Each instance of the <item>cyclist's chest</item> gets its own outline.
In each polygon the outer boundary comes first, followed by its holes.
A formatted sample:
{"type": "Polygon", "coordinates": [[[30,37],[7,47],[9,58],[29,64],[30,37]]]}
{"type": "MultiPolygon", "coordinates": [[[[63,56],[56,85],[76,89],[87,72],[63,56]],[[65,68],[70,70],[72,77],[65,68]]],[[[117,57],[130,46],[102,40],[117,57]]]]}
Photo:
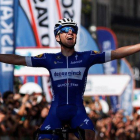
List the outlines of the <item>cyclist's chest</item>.
{"type": "Polygon", "coordinates": [[[76,55],[75,55],[71,57],[64,57],[58,56],[52,60],[50,69],[50,73],[52,76],[54,81],[58,79],[60,80],[63,79],[67,78],[80,80],[82,79],[84,74],[86,70],[87,64],[86,60],[81,58],[80,56],[76,55]]]}
{"type": "Polygon", "coordinates": [[[61,55],[59,56],[60,55],[56,56],[54,59],[53,57],[50,63],[50,69],[56,69],[65,68],[63,69],[73,68],[86,67],[87,64],[86,60],[81,57],[77,55],[70,57],[63,57],[65,56],[62,57],[61,55]]]}

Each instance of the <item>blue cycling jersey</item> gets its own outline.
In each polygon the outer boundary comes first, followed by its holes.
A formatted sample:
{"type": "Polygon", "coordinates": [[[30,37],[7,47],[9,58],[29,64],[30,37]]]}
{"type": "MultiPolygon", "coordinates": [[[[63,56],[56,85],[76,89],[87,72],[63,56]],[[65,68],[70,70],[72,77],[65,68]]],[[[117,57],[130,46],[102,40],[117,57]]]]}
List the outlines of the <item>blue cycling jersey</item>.
{"type": "Polygon", "coordinates": [[[72,55],[68,57],[64,56],[61,52],[54,54],[50,53],[46,53],[33,57],[26,57],[26,60],[27,66],[38,67],[44,67],[48,69],[50,74],[52,85],[53,96],[52,105],[63,105],[70,104],[74,105],[79,106],[83,105],[83,96],[85,89],[87,79],[88,69],[93,65],[99,63],[103,63],[111,60],[111,51],[108,52],[98,53],[96,51],[92,51],[78,52],[75,51],[72,55]]]}
{"type": "MultiPolygon", "coordinates": [[[[46,53],[33,57],[26,57],[26,62],[27,66],[38,67],[44,67],[48,69],[50,74],[52,84],[53,98],[51,106],[49,113],[41,127],[41,130],[46,130],[60,128],[62,127],[63,122],[69,122],[72,128],[77,128],[75,127],[79,126],[84,129],[88,129],[94,131],[95,131],[94,125],[87,115],[85,109],[83,105],[83,96],[85,89],[87,79],[88,69],[93,65],[99,63],[103,63],[111,60],[111,51],[108,52],[98,53],[94,51],[78,52],[75,51],[72,56],[66,57],[60,52],[55,54],[47,53],[46,53]]],[[[48,134],[40,134],[38,140],[40,140],[46,138],[52,140],[57,140],[59,136],[48,134]]],[[[78,137],[77,133],[75,135],[78,137]]]]}

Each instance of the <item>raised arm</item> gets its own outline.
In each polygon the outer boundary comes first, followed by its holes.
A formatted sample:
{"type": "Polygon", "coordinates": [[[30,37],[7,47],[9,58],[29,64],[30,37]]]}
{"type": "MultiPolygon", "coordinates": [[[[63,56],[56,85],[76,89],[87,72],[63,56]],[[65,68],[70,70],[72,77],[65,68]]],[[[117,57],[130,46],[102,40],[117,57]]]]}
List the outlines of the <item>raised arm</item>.
{"type": "Polygon", "coordinates": [[[111,52],[111,60],[118,59],[125,57],[140,51],[140,44],[136,44],[136,45],[125,46],[112,51],[111,52]]]}
{"type": "Polygon", "coordinates": [[[26,57],[17,55],[11,54],[0,54],[0,62],[11,64],[18,65],[25,65],[26,67],[26,63],[25,58],[26,57]]]}

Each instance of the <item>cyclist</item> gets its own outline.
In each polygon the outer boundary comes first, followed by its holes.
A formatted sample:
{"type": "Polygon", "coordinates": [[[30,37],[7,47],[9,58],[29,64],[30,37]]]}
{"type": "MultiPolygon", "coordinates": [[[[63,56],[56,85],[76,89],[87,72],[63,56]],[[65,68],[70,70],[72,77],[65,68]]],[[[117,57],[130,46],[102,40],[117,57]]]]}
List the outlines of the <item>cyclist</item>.
{"type": "MultiPolygon", "coordinates": [[[[115,50],[105,52],[101,53],[97,53],[96,51],[92,51],[79,52],[75,51],[74,47],[76,43],[77,36],[78,30],[77,24],[71,19],[64,18],[64,19],[57,21],[59,22],[55,25],[54,32],[56,40],[60,44],[61,48],[61,52],[55,54],[49,53],[45,53],[37,56],[31,57],[27,57],[11,54],[0,54],[0,62],[8,63],[18,65],[22,65],[34,67],[46,67],[49,71],[52,83],[53,98],[50,110],[48,115],[41,127],[42,130],[46,130],[58,128],[62,127],[62,123],[69,121],[72,128],[79,126],[85,130],[85,134],[86,140],[94,140],[95,130],[92,121],[87,117],[86,112],[83,105],[83,96],[85,88],[87,78],[88,70],[92,65],[99,63],[104,63],[115,59],[119,59],[140,51],[140,44],[122,47],[115,50]]],[[[57,136],[45,134],[39,136],[39,140],[56,140],[57,136]]]]}

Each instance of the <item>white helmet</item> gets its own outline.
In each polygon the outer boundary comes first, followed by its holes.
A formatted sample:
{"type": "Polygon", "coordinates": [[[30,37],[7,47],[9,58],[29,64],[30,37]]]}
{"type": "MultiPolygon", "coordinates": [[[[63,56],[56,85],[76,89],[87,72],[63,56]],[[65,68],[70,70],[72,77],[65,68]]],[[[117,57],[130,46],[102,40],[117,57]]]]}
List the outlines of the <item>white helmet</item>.
{"type": "Polygon", "coordinates": [[[67,26],[69,26],[74,27],[77,31],[78,33],[78,30],[77,23],[71,19],[69,18],[64,18],[60,20],[59,19],[58,23],[55,24],[54,31],[54,35],[56,36],[59,30],[64,27],[67,26]]]}

